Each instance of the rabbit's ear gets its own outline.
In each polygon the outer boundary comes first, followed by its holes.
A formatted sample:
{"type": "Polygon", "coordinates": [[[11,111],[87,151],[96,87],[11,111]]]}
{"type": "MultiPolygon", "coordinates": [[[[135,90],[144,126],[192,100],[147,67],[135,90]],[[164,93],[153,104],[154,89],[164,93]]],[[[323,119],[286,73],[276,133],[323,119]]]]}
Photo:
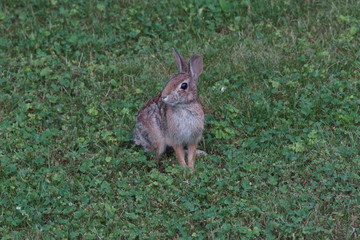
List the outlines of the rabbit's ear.
{"type": "Polygon", "coordinates": [[[176,50],[177,49],[173,49],[174,55],[176,62],[179,72],[180,73],[184,73],[188,72],[188,65],[185,59],[185,58],[182,57],[176,50]]]}
{"type": "Polygon", "coordinates": [[[203,64],[202,57],[199,55],[195,55],[191,57],[190,62],[190,73],[193,79],[195,79],[197,82],[198,77],[199,77],[203,70],[203,64]]]}

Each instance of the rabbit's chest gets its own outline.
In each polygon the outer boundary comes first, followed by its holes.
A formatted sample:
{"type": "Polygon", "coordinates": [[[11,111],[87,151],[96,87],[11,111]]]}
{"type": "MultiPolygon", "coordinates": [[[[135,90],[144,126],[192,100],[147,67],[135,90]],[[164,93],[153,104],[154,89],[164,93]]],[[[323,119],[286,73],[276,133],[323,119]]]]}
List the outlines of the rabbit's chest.
{"type": "Polygon", "coordinates": [[[201,137],[203,129],[204,121],[203,113],[201,107],[195,107],[193,108],[181,109],[183,108],[176,109],[170,112],[167,118],[169,145],[177,144],[178,145],[186,145],[195,143],[199,141],[201,137]]]}

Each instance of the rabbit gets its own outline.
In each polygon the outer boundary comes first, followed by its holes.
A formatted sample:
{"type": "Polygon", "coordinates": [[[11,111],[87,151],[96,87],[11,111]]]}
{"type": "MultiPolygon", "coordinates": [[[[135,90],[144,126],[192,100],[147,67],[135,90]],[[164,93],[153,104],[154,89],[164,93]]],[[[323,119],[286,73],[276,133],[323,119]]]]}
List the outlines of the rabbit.
{"type": "Polygon", "coordinates": [[[136,145],[142,145],[146,151],[155,151],[155,156],[158,160],[168,145],[174,148],[178,162],[184,167],[188,166],[193,172],[195,165],[195,158],[197,145],[201,138],[204,127],[204,115],[203,108],[197,95],[197,87],[198,79],[203,70],[203,61],[201,55],[193,55],[188,63],[174,48],[173,50],[175,59],[179,73],[170,79],[163,90],[145,104],[139,111],[137,115],[134,136],[134,141],[136,145]],[[184,147],[186,146],[188,150],[188,162],[185,161],[185,154],[184,147]]]}

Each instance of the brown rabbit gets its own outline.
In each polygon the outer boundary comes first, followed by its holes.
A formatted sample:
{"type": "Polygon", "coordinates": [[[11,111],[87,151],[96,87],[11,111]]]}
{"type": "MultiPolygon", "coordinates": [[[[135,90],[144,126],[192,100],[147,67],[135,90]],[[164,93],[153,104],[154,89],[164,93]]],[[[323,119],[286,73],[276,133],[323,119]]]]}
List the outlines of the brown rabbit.
{"type": "Polygon", "coordinates": [[[142,145],[146,151],[155,151],[157,159],[164,152],[167,146],[172,146],[176,152],[176,156],[180,164],[184,166],[189,166],[193,171],[197,145],[201,138],[204,126],[204,113],[200,102],[197,95],[197,88],[198,78],[202,72],[203,68],[203,63],[201,55],[193,55],[188,63],[174,48],[174,54],[179,73],[170,79],[163,90],[153,98],[148,101],[139,111],[137,117],[134,135],[134,140],[137,145],[142,145]],[[185,161],[185,153],[184,148],[186,145],[188,149],[188,165],[185,161]]]}

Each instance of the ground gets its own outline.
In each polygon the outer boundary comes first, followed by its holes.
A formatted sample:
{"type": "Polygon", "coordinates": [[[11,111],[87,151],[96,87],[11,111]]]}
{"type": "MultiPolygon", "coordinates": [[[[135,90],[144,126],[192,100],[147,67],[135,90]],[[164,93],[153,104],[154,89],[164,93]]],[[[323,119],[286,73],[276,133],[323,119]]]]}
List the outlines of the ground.
{"type": "Polygon", "coordinates": [[[359,1],[292,0],[220,1],[195,0],[186,1],[118,1],[72,0],[24,1],[3,0],[0,5],[0,235],[2,239],[352,239],[359,238],[360,107],[360,63],[359,58],[360,20],[359,1]],[[145,102],[161,90],[170,77],[177,72],[171,49],[175,48],[185,57],[200,53],[204,60],[204,70],[199,80],[199,93],[206,115],[204,136],[198,148],[208,153],[198,158],[194,174],[180,166],[171,150],[157,163],[152,156],[134,145],[132,137],[136,113],[145,102]]]}

